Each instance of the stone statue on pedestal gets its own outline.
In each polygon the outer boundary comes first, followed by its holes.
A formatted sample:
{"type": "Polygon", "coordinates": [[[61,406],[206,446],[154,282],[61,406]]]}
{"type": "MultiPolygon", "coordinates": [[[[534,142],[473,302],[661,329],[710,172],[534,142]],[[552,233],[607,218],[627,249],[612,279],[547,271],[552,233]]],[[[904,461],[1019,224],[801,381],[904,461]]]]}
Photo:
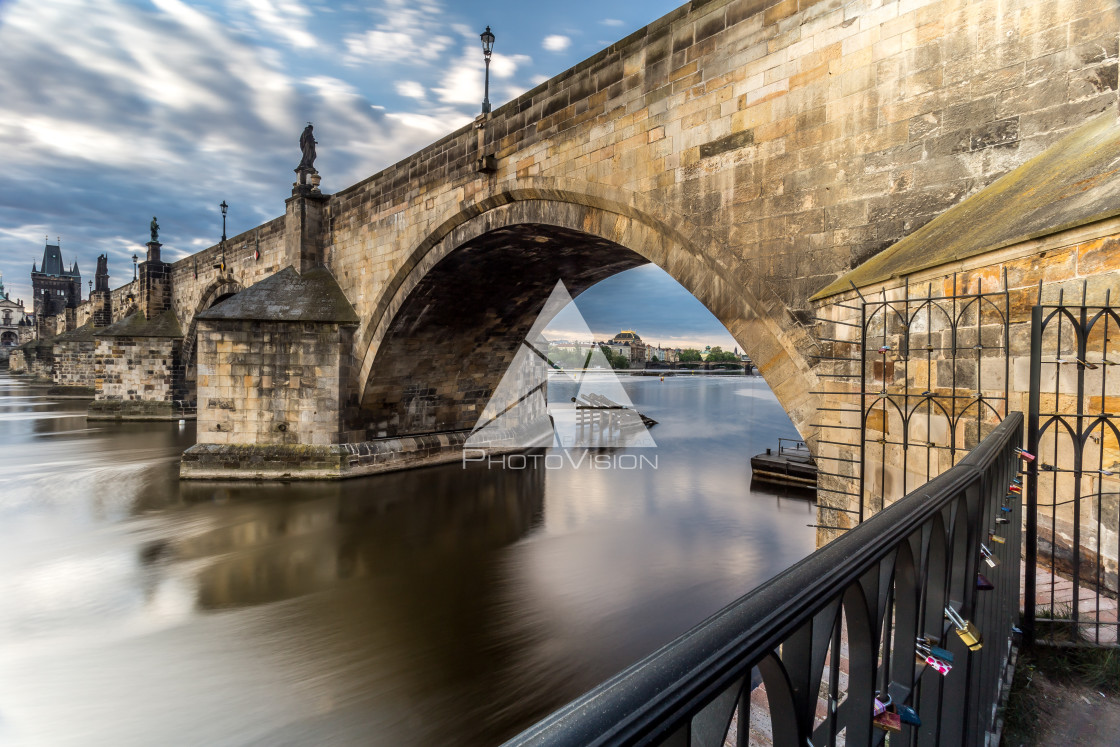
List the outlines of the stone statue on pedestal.
{"type": "Polygon", "coordinates": [[[160,227],[155,216],[153,216],[150,226],[151,242],[158,242],[158,233],[160,227]]]}
{"type": "Polygon", "coordinates": [[[313,165],[316,158],[316,141],[313,134],[313,125],[309,122],[300,137],[300,146],[302,153],[302,158],[300,163],[295,171],[298,173],[306,173],[313,174],[318,173],[313,165]]]}

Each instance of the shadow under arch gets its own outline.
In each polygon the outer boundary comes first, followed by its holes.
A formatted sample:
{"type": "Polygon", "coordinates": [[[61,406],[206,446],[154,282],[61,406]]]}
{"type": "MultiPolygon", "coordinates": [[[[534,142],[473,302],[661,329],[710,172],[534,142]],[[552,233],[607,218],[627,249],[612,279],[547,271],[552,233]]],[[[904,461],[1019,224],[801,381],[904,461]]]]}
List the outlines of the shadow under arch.
{"type": "Polygon", "coordinates": [[[196,348],[197,318],[198,314],[237,294],[243,290],[241,284],[231,276],[218,277],[204,289],[189,322],[184,338],[182,356],[184,375],[188,382],[194,382],[196,378],[195,352],[196,348]]]}
{"type": "MultiPolygon", "coordinates": [[[[354,385],[371,437],[472,428],[492,388],[559,278],[573,295],[618,272],[652,262],[664,270],[710,310],[757,365],[802,434],[815,410],[815,379],[802,352],[810,345],[807,332],[782,314],[786,306],[768,290],[753,289],[733,280],[726,253],[705,231],[677,217],[654,219],[654,211],[626,202],[620,190],[591,186],[586,193],[554,186],[525,186],[535,180],[520,180],[476,202],[461,206],[411,250],[356,335],[354,385]],[[455,379],[459,416],[453,418],[446,406],[452,389],[427,386],[415,377],[419,367],[402,365],[401,355],[419,355],[418,339],[451,343],[453,334],[464,334],[472,302],[488,306],[491,317],[472,321],[485,326],[486,334],[475,336],[476,352],[497,358],[492,371],[471,370],[472,361],[454,360],[442,349],[439,361],[427,367],[451,366],[450,376],[455,379]],[[502,307],[497,297],[518,295],[502,307]],[[433,334],[440,325],[445,325],[442,337],[433,334]],[[462,313],[452,319],[451,308],[462,313]],[[370,411],[381,411],[370,421],[370,411]]],[[[462,355],[463,346],[451,344],[462,355]]]]}

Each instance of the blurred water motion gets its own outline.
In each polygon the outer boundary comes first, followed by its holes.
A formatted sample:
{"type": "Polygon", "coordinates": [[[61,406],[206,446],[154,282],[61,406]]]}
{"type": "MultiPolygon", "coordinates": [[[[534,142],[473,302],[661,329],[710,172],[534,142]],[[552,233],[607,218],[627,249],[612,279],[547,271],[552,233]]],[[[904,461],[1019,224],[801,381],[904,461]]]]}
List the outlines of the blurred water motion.
{"type": "Polygon", "coordinates": [[[0,376],[0,741],[17,745],[494,744],[664,643],[812,550],[814,509],[806,499],[751,492],[749,458],[794,430],[761,379],[740,377],[627,378],[625,391],[641,411],[656,419],[656,449],[634,450],[656,460],[656,469],[529,468],[515,469],[456,464],[334,483],[179,483],[176,458],[194,440],[193,424],[86,425],[85,402],[43,399],[22,383],[0,376]]]}

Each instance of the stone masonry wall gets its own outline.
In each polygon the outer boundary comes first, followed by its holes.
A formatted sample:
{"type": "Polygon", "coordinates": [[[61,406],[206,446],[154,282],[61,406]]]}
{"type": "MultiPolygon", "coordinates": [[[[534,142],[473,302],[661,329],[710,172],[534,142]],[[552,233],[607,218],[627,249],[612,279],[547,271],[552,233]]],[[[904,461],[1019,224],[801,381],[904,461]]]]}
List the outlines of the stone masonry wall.
{"type": "Polygon", "coordinates": [[[197,443],[230,444],[327,446],[341,441],[340,392],[349,372],[351,329],[330,323],[231,321],[200,321],[198,326],[197,443]]]}
{"type": "Polygon", "coordinates": [[[214,265],[220,265],[223,253],[221,247],[217,245],[172,263],[170,276],[173,290],[172,307],[183,329],[188,330],[195,314],[210,307],[215,297],[213,292],[220,287],[235,284],[242,288],[252,285],[293,263],[285,244],[285,217],[280,217],[227,240],[224,253],[225,272],[214,265]],[[253,258],[256,251],[260,253],[259,259],[253,258]]]}
{"type": "Polygon", "coordinates": [[[59,341],[54,344],[54,360],[52,372],[53,382],[60,386],[91,388],[96,386],[98,375],[98,368],[95,361],[96,342],[92,339],[59,341]]]}
{"type": "Polygon", "coordinates": [[[98,339],[95,353],[98,376],[96,400],[173,402],[177,398],[175,365],[179,358],[182,341],[174,338],[134,337],[103,337],[98,339]]]}
{"type": "Polygon", "coordinates": [[[428,257],[456,227],[484,222],[513,202],[537,201],[542,222],[572,206],[593,210],[587,232],[616,241],[662,266],[715,313],[759,367],[803,434],[811,433],[816,404],[807,296],[828,282],[1041,151],[1090,115],[1116,105],[1117,8],[1110,0],[905,0],[899,1],[716,0],[690,3],[497,110],[486,125],[484,149],[498,158],[495,175],[475,173],[476,131],[467,127],[331,198],[326,260],[364,322],[358,333],[359,386],[364,386],[393,315],[433,261],[428,257]],[[633,238],[639,227],[657,238],[640,246],[633,238]]]}
{"type": "MultiPolygon", "coordinates": [[[[1028,412],[1031,309],[1040,300],[1053,305],[1063,293],[1066,303],[1100,305],[1120,299],[1120,219],[1110,219],[984,254],[953,266],[932,268],[909,277],[910,313],[915,315],[907,347],[900,319],[888,313],[886,327],[875,318],[868,327],[865,405],[880,400],[880,392],[902,407],[871,407],[864,446],[866,515],[871,515],[952,466],[1008,411],[1028,412]],[[995,293],[980,315],[958,302],[957,359],[952,364],[950,318],[941,312],[926,313],[923,298],[952,295],[995,293]],[[1002,320],[1005,271],[1009,318],[1006,344],[1002,320]],[[963,413],[954,430],[949,417],[963,413]],[[905,429],[901,412],[912,413],[905,429]]],[[[860,500],[844,493],[858,493],[860,386],[859,352],[860,300],[905,299],[905,277],[828,298],[819,307],[818,337],[853,342],[822,342],[820,355],[832,358],[827,364],[833,410],[819,412],[816,436],[820,469],[850,477],[821,477],[819,499],[819,525],[849,527],[855,523],[860,500]]],[[[1120,482],[1120,444],[1111,432],[1101,428],[1085,449],[1085,470],[1103,469],[1114,474],[1086,474],[1081,495],[1103,494],[1101,548],[1107,560],[1106,581],[1116,589],[1120,482]]],[[[1076,358],[1068,325],[1060,352],[1056,345],[1056,329],[1051,327],[1044,338],[1040,411],[1075,413],[1077,365],[1056,362],[1076,358]]],[[[1113,365],[1102,364],[1103,323],[1090,341],[1088,358],[1097,368],[1081,370],[1090,397],[1083,404],[1088,414],[1120,413],[1120,374],[1113,365]]],[[[1039,460],[1057,467],[1073,465],[1074,446],[1053,427],[1040,446],[1039,460]]],[[[1052,511],[1042,509],[1040,534],[1052,528],[1067,549],[1073,546],[1071,505],[1052,511]]],[[[1040,495],[1049,495],[1057,478],[1059,495],[1072,496],[1072,475],[1043,470],[1039,480],[1040,495]]],[[[1096,547],[1096,501],[1085,501],[1081,540],[1085,547],[1096,547]]]]}

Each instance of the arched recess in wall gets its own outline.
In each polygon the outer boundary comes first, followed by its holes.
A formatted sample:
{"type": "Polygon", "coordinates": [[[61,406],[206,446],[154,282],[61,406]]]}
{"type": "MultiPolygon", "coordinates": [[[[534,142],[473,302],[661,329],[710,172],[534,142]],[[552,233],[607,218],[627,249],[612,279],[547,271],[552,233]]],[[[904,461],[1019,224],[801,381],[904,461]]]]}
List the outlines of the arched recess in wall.
{"type": "Polygon", "coordinates": [[[416,246],[359,331],[355,343],[357,389],[363,418],[379,421],[369,435],[398,435],[470,428],[474,422],[464,414],[495,385],[521,339],[529,329],[558,279],[573,296],[612,274],[650,262],[657,264],[709,309],[757,364],[797,427],[807,436],[809,420],[815,411],[814,377],[800,352],[808,346],[806,332],[788,321],[782,302],[771,295],[760,301],[754,290],[732,279],[737,258],[708,236],[706,232],[675,216],[653,217],[656,211],[617,191],[593,186],[591,194],[519,179],[517,187],[500,190],[450,216],[416,246]],[[427,398],[421,412],[412,406],[416,398],[427,398]]]}
{"type": "Polygon", "coordinates": [[[198,314],[239,293],[243,288],[233,277],[222,277],[212,282],[203,292],[199,302],[191,316],[184,339],[182,357],[185,379],[192,384],[196,379],[197,369],[195,363],[197,320],[198,314]]]}

